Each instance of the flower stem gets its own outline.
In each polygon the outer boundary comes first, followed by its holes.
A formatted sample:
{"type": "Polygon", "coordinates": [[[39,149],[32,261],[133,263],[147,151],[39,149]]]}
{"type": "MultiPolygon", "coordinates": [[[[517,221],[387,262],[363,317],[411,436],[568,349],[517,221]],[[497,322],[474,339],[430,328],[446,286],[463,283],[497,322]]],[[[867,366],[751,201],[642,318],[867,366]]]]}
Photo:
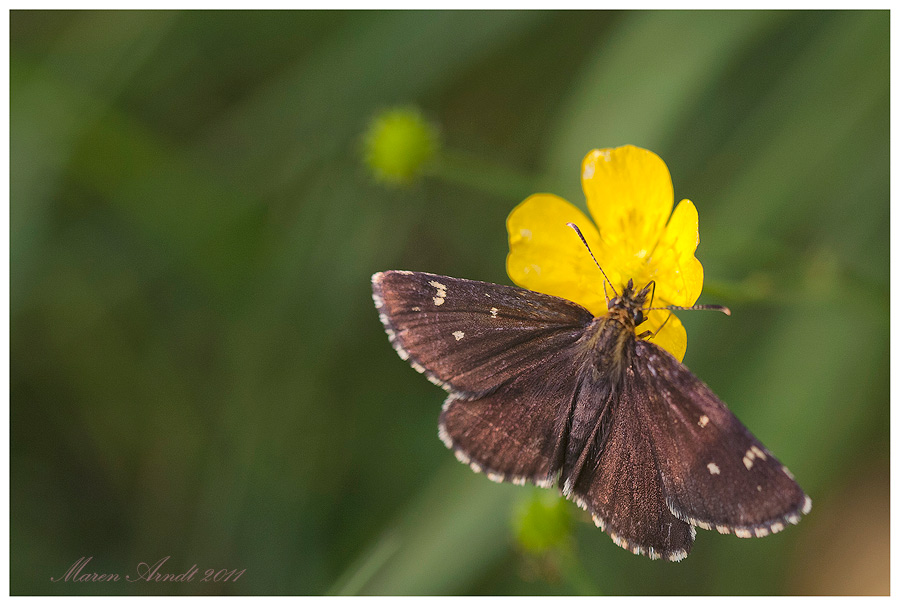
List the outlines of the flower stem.
{"type": "Polygon", "coordinates": [[[539,180],[535,178],[460,151],[443,148],[426,171],[427,175],[453,184],[465,186],[485,193],[519,201],[539,190],[539,180]]]}

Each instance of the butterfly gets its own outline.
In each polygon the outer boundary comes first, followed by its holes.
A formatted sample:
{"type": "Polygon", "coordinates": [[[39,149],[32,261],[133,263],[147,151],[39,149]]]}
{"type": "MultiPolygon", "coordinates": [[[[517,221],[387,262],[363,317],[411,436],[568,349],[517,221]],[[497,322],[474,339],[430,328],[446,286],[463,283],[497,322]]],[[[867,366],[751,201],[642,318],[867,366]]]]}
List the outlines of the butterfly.
{"type": "Polygon", "coordinates": [[[373,299],[390,341],[397,353],[428,379],[449,392],[440,414],[439,437],[460,461],[494,481],[553,487],[591,514],[594,522],[624,549],[656,559],[681,560],[690,552],[698,527],[740,537],[763,537],[797,523],[812,505],[788,469],[778,461],[707,386],[676,359],[639,333],[653,283],[637,289],[631,281],[607,303],[607,313],[597,317],[573,301],[520,288],[412,271],[385,271],[372,275],[373,299]]]}

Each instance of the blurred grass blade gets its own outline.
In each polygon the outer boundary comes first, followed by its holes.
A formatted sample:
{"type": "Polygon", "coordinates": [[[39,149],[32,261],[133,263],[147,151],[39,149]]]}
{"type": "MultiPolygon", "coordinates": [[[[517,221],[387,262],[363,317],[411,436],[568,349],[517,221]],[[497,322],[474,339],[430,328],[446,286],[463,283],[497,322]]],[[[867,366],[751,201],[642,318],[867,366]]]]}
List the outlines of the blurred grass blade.
{"type": "Polygon", "coordinates": [[[82,12],[37,66],[12,57],[10,63],[10,135],[10,191],[10,283],[11,310],[15,312],[31,280],[47,237],[46,216],[56,194],[61,175],[75,150],[74,145],[110,105],[138,70],[149,60],[170,29],[175,13],[159,11],[152,12],[82,12]],[[97,56],[107,60],[96,61],[97,56]]]}
{"type": "Polygon", "coordinates": [[[676,127],[693,105],[716,81],[729,62],[765,31],[785,19],[783,13],[760,11],[640,11],[623,14],[619,28],[607,39],[601,40],[561,111],[555,136],[551,140],[547,154],[547,169],[565,188],[557,193],[579,204],[582,197],[578,188],[578,169],[585,154],[592,149],[632,144],[651,149],[666,158],[669,150],[677,148],[678,142],[672,140],[676,127]]]}
{"type": "Polygon", "coordinates": [[[486,568],[508,552],[510,537],[509,519],[513,502],[523,496],[522,489],[508,484],[494,484],[471,472],[466,466],[454,462],[442,467],[429,484],[398,517],[394,531],[401,542],[400,548],[364,587],[361,593],[373,595],[439,595],[463,593],[486,568]]]}
{"type": "Polygon", "coordinates": [[[370,580],[379,573],[385,564],[397,551],[401,546],[399,538],[393,532],[388,532],[381,537],[358,561],[351,565],[345,574],[336,582],[331,590],[326,593],[329,595],[358,595],[370,580]]]}

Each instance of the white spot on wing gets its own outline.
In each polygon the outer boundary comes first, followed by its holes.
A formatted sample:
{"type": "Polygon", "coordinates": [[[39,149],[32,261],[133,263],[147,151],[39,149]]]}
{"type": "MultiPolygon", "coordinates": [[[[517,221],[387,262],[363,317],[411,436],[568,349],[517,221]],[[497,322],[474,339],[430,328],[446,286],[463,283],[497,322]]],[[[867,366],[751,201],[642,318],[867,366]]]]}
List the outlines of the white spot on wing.
{"type": "Polygon", "coordinates": [[[439,306],[443,304],[447,295],[446,286],[443,284],[434,280],[433,280],[428,283],[436,289],[436,294],[433,298],[434,305],[439,306]]]}
{"type": "Polygon", "coordinates": [[[703,415],[699,418],[698,425],[702,428],[704,428],[709,423],[709,419],[707,415],[703,415]]]}
{"type": "Polygon", "coordinates": [[[459,341],[464,338],[465,335],[463,331],[456,331],[452,333],[456,340],[457,341],[459,341]]]}
{"type": "Polygon", "coordinates": [[[493,318],[497,318],[497,315],[499,311],[496,307],[492,307],[490,310],[491,316],[493,318]]]}
{"type": "Polygon", "coordinates": [[[743,462],[746,468],[749,470],[752,468],[754,459],[756,458],[761,451],[754,445],[746,451],[745,455],[743,458],[743,462]]]}
{"type": "Polygon", "coordinates": [[[716,475],[720,474],[720,468],[713,462],[709,462],[707,466],[711,475],[716,475]]]}

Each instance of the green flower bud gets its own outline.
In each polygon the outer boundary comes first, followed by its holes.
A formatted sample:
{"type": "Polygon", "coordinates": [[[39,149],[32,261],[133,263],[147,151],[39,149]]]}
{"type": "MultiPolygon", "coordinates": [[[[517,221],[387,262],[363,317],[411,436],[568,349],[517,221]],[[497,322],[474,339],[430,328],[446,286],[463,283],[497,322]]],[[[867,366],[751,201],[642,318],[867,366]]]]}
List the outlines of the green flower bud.
{"type": "Polygon", "coordinates": [[[364,139],[365,161],[377,180],[391,184],[403,185],[409,183],[422,174],[424,167],[436,154],[438,147],[438,136],[436,128],[424,120],[420,112],[414,108],[394,108],[380,113],[371,122],[364,139]]]}
{"type": "Polygon", "coordinates": [[[536,491],[529,499],[521,503],[515,514],[513,524],[518,543],[523,550],[535,554],[540,554],[556,548],[565,547],[570,543],[573,520],[569,504],[559,495],[546,491],[536,491]]]}

